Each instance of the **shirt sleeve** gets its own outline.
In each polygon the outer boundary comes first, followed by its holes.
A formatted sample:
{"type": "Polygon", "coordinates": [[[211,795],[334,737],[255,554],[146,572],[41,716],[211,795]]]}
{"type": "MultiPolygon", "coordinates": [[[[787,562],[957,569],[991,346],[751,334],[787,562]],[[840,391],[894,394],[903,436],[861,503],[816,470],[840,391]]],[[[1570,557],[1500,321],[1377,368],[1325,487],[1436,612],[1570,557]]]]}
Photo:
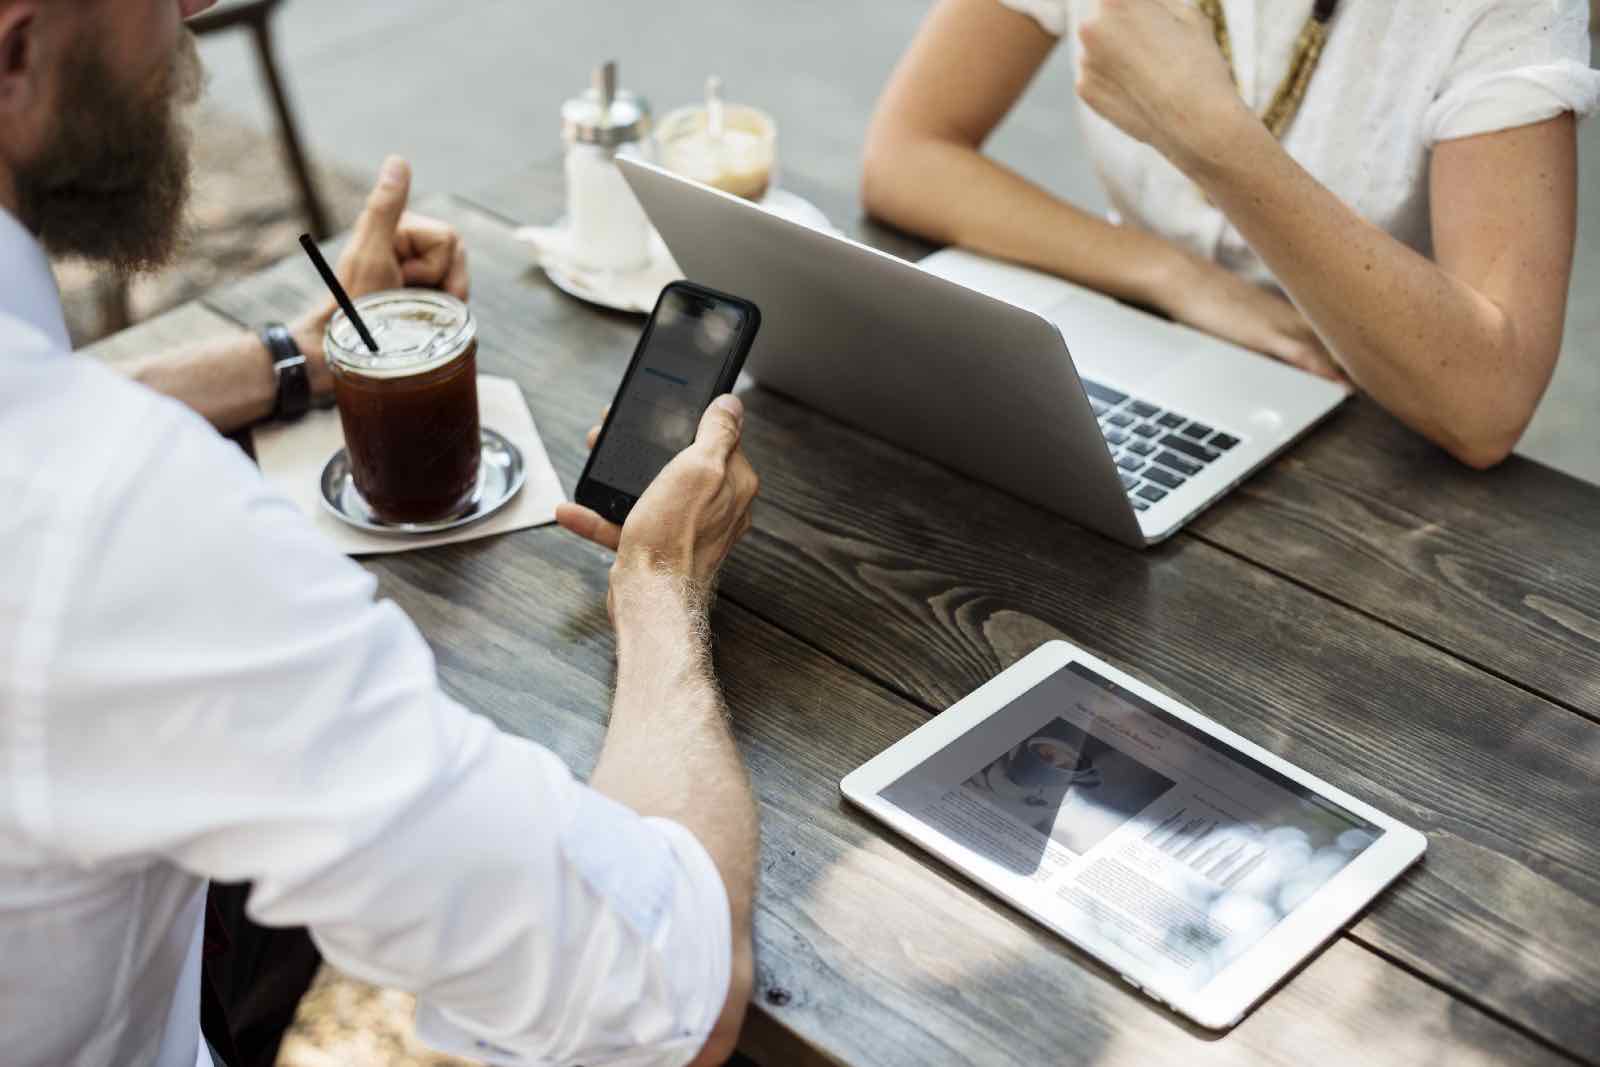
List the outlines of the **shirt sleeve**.
{"type": "Polygon", "coordinates": [[[998,0],[1003,6],[1031,17],[1048,33],[1057,37],[1065,35],[1069,27],[1067,5],[1070,0],[998,0]]]}
{"type": "Polygon", "coordinates": [[[556,755],[466,711],[441,690],[428,644],[394,603],[374,600],[375,579],[327,545],[291,504],[271,491],[243,455],[191,415],[161,401],[160,416],[140,426],[105,499],[87,512],[60,604],[41,606],[58,630],[46,672],[36,839],[84,866],[165,860],[212,880],[254,882],[248,910],[263,925],[307,925],[328,960],[365,980],[418,993],[421,1015],[453,1050],[504,1063],[679,1065],[693,1058],[708,1036],[726,999],[732,958],[729,907],[721,878],[701,844],[682,826],[637,815],[576,781],[556,755]]]}
{"type": "Polygon", "coordinates": [[[1429,144],[1538,123],[1571,110],[1581,119],[1600,106],[1600,72],[1589,67],[1588,0],[1490,0],[1479,9],[1447,71],[1439,91],[1424,117],[1424,130],[1429,144]]]}

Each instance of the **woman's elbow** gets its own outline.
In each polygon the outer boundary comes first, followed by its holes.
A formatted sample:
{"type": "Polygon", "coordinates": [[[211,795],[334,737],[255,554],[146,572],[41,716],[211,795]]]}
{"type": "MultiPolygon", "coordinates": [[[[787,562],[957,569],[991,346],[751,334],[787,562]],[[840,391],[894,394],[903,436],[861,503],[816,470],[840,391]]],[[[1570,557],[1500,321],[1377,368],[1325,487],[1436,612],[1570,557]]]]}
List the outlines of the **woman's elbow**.
{"type": "Polygon", "coordinates": [[[926,198],[927,173],[945,136],[921,122],[881,103],[868,127],[862,151],[860,194],[865,211],[871,216],[902,227],[918,213],[919,203],[926,198]]]}
{"type": "Polygon", "coordinates": [[[1489,470],[1508,459],[1530,425],[1551,379],[1560,354],[1561,334],[1531,344],[1519,337],[1514,320],[1503,318],[1496,346],[1484,355],[1477,372],[1466,371],[1437,394],[1435,428],[1428,435],[1460,462],[1478,471],[1489,470]]]}
{"type": "Polygon", "coordinates": [[[1530,423],[1536,404],[1519,405],[1514,409],[1501,408],[1477,420],[1468,420],[1465,426],[1454,428],[1438,443],[1461,463],[1476,470],[1485,471],[1497,466],[1511,455],[1530,423]]]}
{"type": "Polygon", "coordinates": [[[892,147],[892,138],[878,129],[876,121],[868,136],[863,150],[860,193],[863,207],[868,216],[888,220],[894,211],[894,194],[898,183],[904,180],[897,170],[898,154],[892,147]]]}
{"type": "Polygon", "coordinates": [[[1452,456],[1465,465],[1475,470],[1486,471],[1498,465],[1510,456],[1515,444],[1515,439],[1508,443],[1498,441],[1476,441],[1447,444],[1445,448],[1452,456]]]}

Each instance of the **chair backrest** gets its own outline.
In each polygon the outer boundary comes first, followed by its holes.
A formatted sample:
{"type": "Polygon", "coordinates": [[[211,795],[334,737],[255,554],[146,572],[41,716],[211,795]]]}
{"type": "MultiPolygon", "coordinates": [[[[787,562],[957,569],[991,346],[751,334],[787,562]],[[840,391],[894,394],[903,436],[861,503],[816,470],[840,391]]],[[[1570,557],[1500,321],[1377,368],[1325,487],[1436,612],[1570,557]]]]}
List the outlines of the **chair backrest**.
{"type": "Polygon", "coordinates": [[[211,9],[189,19],[186,24],[198,36],[242,26],[264,25],[283,0],[222,0],[211,9]]]}

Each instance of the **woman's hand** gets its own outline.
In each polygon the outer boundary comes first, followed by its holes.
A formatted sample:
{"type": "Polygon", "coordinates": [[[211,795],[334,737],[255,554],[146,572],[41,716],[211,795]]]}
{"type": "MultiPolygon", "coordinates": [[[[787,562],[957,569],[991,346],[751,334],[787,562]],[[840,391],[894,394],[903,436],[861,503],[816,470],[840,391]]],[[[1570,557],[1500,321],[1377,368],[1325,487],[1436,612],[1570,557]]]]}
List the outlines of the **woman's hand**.
{"type": "Polygon", "coordinates": [[[1214,36],[1210,21],[1185,0],[1101,0],[1098,11],[1080,25],[1081,54],[1077,93],[1084,102],[1131,137],[1151,145],[1179,167],[1206,134],[1227,128],[1219,119],[1244,107],[1214,36]]]}
{"type": "Polygon", "coordinates": [[[1302,313],[1284,297],[1251,283],[1209,261],[1186,255],[1180,268],[1163,287],[1160,308],[1177,321],[1251,349],[1318,376],[1345,384],[1348,377],[1302,313]]]}

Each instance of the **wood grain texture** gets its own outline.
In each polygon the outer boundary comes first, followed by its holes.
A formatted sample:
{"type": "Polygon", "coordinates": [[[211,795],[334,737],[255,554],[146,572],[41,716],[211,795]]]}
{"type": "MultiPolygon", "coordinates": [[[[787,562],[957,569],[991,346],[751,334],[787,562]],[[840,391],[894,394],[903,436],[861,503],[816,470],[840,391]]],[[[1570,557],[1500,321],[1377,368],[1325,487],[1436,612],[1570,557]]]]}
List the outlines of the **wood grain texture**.
{"type": "Polygon", "coordinates": [[[1520,456],[1489,472],[1472,472],[1409,431],[1369,400],[1361,397],[1335,416],[1329,425],[1196,521],[1192,534],[1266,566],[1600,721],[1600,490],[1520,456]]]}
{"type": "MultiPolygon", "coordinates": [[[[1513,457],[1491,473],[1471,472],[1363,397],[1345,406],[1330,422],[1193,523],[1189,533],[1263,565],[1600,721],[1600,490],[1528,459],[1513,457]]],[[[855,192],[786,171],[784,183],[810,199],[852,236],[891,254],[916,260],[933,246],[862,217],[855,192]]],[[[542,221],[559,213],[562,193],[559,165],[547,163],[467,194],[466,199],[510,220],[542,221]]]]}
{"type": "MultiPolygon", "coordinates": [[[[714,618],[719,672],[762,808],[761,888],[757,911],[758,977],[749,1049],[766,1063],[931,1064],[1302,1064],[1308,1046],[1332,1063],[1560,1063],[1566,1060],[1347,940],[1339,940],[1226,1038],[1201,1033],[1139,997],[1106,970],[878,828],[841,802],[837,779],[926,719],[921,709],[868,682],[736,605],[724,602],[714,618]]],[[[446,686],[458,699],[514,732],[549,746],[583,772],[598,755],[611,683],[613,644],[604,613],[607,556],[552,527],[370,562],[382,587],[429,635],[446,686]]]]}
{"type": "MultiPolygon", "coordinates": [[[[1065,636],[1109,657],[1275,751],[1430,832],[1432,848],[1423,869],[1385,897],[1356,929],[1357,938],[1552,1041],[1589,1056],[1600,1044],[1600,1025],[1589,1008],[1600,999],[1600,964],[1586,946],[1600,942],[1600,812],[1593,800],[1600,769],[1600,730],[1586,720],[1205,543],[1186,537],[1150,553],[1134,553],[775,396],[752,392],[747,446],[766,484],[755,530],[729,567],[724,596],[925,708],[942,708],[1049,637],[1065,636]]],[[[464,207],[435,205],[465,232],[475,261],[474,305],[482,324],[481,365],[522,383],[553,460],[569,486],[582,464],[582,433],[612,391],[637,334],[639,319],[591,310],[553,290],[496,221],[464,207]]],[[[499,569],[475,561],[507,538],[438,553],[439,561],[458,560],[438,594],[439,623],[423,628],[441,644],[442,665],[462,630],[487,637],[501,657],[482,671],[514,670],[519,655],[549,658],[550,648],[521,649],[514,636],[453,615],[468,595],[502,580],[499,569]]],[[[278,270],[217,295],[214,305],[245,322],[308,300],[316,280],[278,270]]],[[[844,744],[859,762],[887,743],[867,715],[844,716],[826,734],[795,735],[796,760],[820,744],[844,744]]],[[[845,670],[824,661],[814,678],[796,680],[794,699],[819,699],[845,670]]],[[[395,566],[425,566],[432,552],[395,566]]],[[[603,630],[603,613],[582,624],[603,630]]],[[[561,673],[548,663],[532,678],[561,673]]]]}
{"type": "Polygon", "coordinates": [[[1583,1006],[1600,995],[1600,973],[1580,945],[1599,935],[1595,783],[1600,777],[1600,733],[1591,723],[1191,539],[1140,557],[933,468],[898,463],[873,441],[815,425],[816,415],[767,395],[750,396],[752,460],[764,475],[766,504],[752,547],[726,581],[725,593],[931,708],[945,706],[1047,638],[1062,636],[1098,651],[1277,752],[1429,832],[1432,848],[1420,875],[1383,899],[1356,932],[1425,973],[1549,1034],[1593,1048],[1594,1018],[1583,1006]],[[791,460],[804,441],[803,476],[791,460]]]}

